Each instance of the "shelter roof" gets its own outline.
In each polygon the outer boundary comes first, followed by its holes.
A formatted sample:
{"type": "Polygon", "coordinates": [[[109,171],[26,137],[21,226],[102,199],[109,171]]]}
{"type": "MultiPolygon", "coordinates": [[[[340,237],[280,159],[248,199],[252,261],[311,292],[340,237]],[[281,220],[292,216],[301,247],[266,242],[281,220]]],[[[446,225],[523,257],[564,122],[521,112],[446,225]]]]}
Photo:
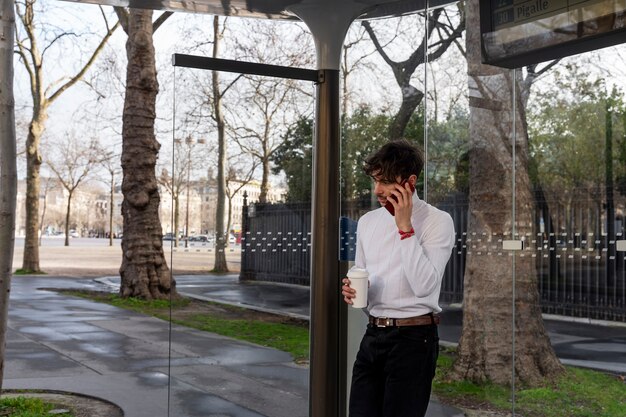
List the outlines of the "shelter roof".
{"type": "Polygon", "coordinates": [[[364,11],[358,18],[365,19],[398,16],[424,10],[427,6],[431,8],[440,6],[451,2],[450,0],[318,0],[68,0],[76,2],[159,10],[181,11],[228,16],[251,17],[274,19],[298,19],[290,9],[304,5],[318,5],[331,11],[341,4],[351,4],[364,11]]]}

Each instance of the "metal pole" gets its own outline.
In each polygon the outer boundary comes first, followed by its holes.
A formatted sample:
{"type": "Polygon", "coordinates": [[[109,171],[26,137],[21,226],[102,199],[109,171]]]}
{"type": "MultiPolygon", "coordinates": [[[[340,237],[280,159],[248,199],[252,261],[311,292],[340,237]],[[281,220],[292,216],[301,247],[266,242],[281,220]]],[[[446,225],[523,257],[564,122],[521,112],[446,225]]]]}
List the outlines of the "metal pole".
{"type": "Polygon", "coordinates": [[[339,70],[320,70],[320,82],[317,86],[317,99],[314,156],[312,214],[312,250],[311,269],[310,360],[309,417],[336,417],[344,414],[345,406],[345,386],[342,382],[341,374],[345,371],[345,353],[341,349],[345,344],[340,341],[340,316],[339,238],[339,192],[340,140],[339,117],[339,70]]]}

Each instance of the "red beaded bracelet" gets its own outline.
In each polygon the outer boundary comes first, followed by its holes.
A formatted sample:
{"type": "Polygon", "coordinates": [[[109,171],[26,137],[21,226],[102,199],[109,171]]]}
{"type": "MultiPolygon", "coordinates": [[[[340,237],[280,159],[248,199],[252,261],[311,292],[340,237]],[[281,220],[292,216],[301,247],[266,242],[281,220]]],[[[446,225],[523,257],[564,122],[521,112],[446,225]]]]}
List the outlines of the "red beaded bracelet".
{"type": "Polygon", "coordinates": [[[403,240],[412,236],[415,234],[414,228],[412,228],[407,232],[403,232],[405,231],[398,230],[398,232],[400,235],[400,239],[403,240]]]}

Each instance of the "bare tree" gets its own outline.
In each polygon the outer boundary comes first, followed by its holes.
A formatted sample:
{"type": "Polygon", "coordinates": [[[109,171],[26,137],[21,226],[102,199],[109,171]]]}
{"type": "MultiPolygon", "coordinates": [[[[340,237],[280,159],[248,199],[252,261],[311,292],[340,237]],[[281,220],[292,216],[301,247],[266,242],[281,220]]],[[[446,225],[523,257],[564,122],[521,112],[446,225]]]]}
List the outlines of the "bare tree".
{"type": "MultiPolygon", "coordinates": [[[[213,116],[217,126],[218,136],[217,179],[216,229],[216,251],[213,272],[228,272],[225,249],[227,244],[227,232],[224,222],[225,214],[226,186],[226,177],[225,173],[227,157],[226,138],[226,124],[223,109],[223,100],[224,96],[232,84],[232,83],[223,90],[220,90],[219,71],[212,71],[211,96],[212,96],[213,116]]],[[[220,30],[219,16],[214,16],[213,21],[213,39],[212,58],[219,58],[220,44],[223,37],[223,30],[220,30]]]]}
{"type": "Polygon", "coordinates": [[[67,135],[60,143],[56,143],[48,149],[46,149],[47,156],[45,160],[46,163],[56,176],[67,193],[67,201],[65,217],[65,246],[69,246],[72,199],[76,190],[87,179],[88,175],[97,162],[99,151],[94,140],[86,144],[78,139],[73,132],[67,135]]]}
{"type": "MultiPolygon", "coordinates": [[[[514,379],[534,387],[564,371],[553,351],[542,320],[534,259],[529,256],[524,257],[494,256],[486,260],[487,250],[468,253],[466,266],[463,303],[464,311],[463,328],[454,369],[455,378],[509,385],[514,379]],[[515,269],[515,281],[511,278],[515,269]]],[[[481,64],[478,0],[469,0],[467,7],[468,30],[467,35],[468,75],[470,87],[470,183],[468,236],[481,236],[486,230],[489,237],[501,235],[504,239],[519,239],[512,230],[523,236],[532,231],[532,213],[533,201],[528,174],[528,144],[525,120],[524,96],[519,92],[523,81],[521,71],[512,71],[481,64]],[[515,184],[516,218],[511,218],[513,183],[515,184]],[[514,126],[515,130],[514,141],[511,139],[514,126]]],[[[481,245],[497,245],[488,238],[481,245]]]]}
{"type": "Polygon", "coordinates": [[[204,139],[194,140],[190,135],[184,139],[174,139],[174,154],[172,160],[164,159],[162,165],[161,174],[158,178],[159,184],[172,196],[174,224],[173,229],[175,237],[175,246],[177,247],[179,243],[180,217],[180,200],[182,195],[186,193],[186,208],[185,233],[188,237],[189,210],[191,178],[191,174],[195,167],[199,165],[205,159],[203,151],[205,142],[204,139]],[[166,165],[172,167],[173,171],[170,176],[169,169],[164,167],[166,165]]]}
{"type": "MultiPolygon", "coordinates": [[[[255,76],[245,76],[245,82],[238,83],[240,101],[237,107],[246,111],[231,112],[231,131],[233,140],[237,142],[241,150],[257,159],[262,171],[259,202],[266,203],[268,196],[272,156],[283,141],[283,135],[287,128],[304,113],[310,113],[312,92],[306,88],[307,84],[294,80],[255,76]]],[[[306,67],[312,65],[313,55],[303,47],[311,37],[298,26],[281,26],[271,22],[262,22],[258,20],[250,20],[245,23],[244,36],[237,36],[235,46],[241,58],[267,64],[280,65],[295,67],[306,67]]]]}
{"type": "Polygon", "coordinates": [[[101,155],[99,159],[99,164],[107,173],[109,177],[105,183],[109,186],[109,201],[108,205],[109,209],[108,212],[109,246],[113,246],[114,224],[114,213],[115,203],[114,199],[116,186],[117,186],[119,181],[118,178],[121,173],[121,168],[119,164],[119,159],[120,155],[116,152],[112,151],[105,151],[101,149],[101,155]]]}
{"type": "Polygon", "coordinates": [[[121,279],[120,296],[125,297],[138,297],[146,299],[158,299],[169,298],[171,293],[175,293],[175,285],[170,277],[163,250],[161,225],[159,217],[160,198],[155,170],[160,145],[156,139],[154,125],[156,116],[155,105],[159,88],[155,63],[155,54],[153,42],[153,34],[172,13],[164,12],[156,21],[152,22],[153,10],[126,9],[117,7],[115,9],[124,30],[128,36],[126,47],[128,61],[126,83],[126,91],[123,115],[123,141],[121,163],[123,171],[122,191],[124,196],[122,211],[124,221],[122,245],[123,258],[120,270],[121,279]]]}
{"type": "Polygon", "coordinates": [[[45,220],[46,211],[47,211],[48,192],[51,186],[51,178],[47,177],[45,180],[43,190],[43,206],[40,219],[40,223],[39,228],[40,232],[39,239],[39,244],[41,247],[42,238],[44,234],[45,220]]]}
{"type": "MultiPolygon", "coordinates": [[[[228,229],[230,231],[232,225],[233,211],[232,203],[233,197],[252,181],[255,171],[258,166],[258,161],[253,161],[253,163],[249,166],[247,170],[238,169],[232,168],[236,165],[241,166],[244,164],[236,163],[230,163],[227,179],[228,215],[227,231],[228,229]]],[[[245,155],[239,155],[241,156],[245,157],[245,155]]]]}
{"type": "Polygon", "coordinates": [[[0,259],[0,392],[2,388],[4,370],[5,342],[7,328],[9,295],[11,283],[15,228],[17,181],[15,121],[13,86],[13,46],[15,31],[15,25],[14,4],[12,0],[1,0],[0,5],[0,59],[0,196],[0,259]]]}
{"type": "Polygon", "coordinates": [[[284,131],[293,121],[289,117],[298,117],[287,110],[297,108],[297,81],[263,77],[248,77],[250,89],[248,95],[244,99],[247,104],[247,111],[240,115],[239,126],[234,129],[233,137],[243,152],[252,156],[257,160],[262,169],[262,178],[260,188],[259,203],[266,203],[269,190],[270,163],[274,154],[283,142],[284,131]]]}
{"type": "MultiPolygon", "coordinates": [[[[76,37],[74,33],[62,31],[54,31],[40,24],[37,18],[36,0],[18,0],[16,4],[16,11],[23,31],[16,39],[17,53],[29,76],[32,101],[32,113],[26,143],[27,176],[26,209],[26,228],[22,269],[25,271],[40,272],[38,240],[39,220],[40,170],[42,160],[40,149],[41,138],[44,132],[50,106],[65,92],[80,81],[99,55],[114,32],[119,27],[119,21],[112,25],[101,7],[106,32],[87,59],[73,75],[63,77],[47,84],[44,76],[48,61],[47,54],[55,44],[65,38],[76,37]],[[44,43],[39,45],[42,38],[44,43]]],[[[58,66],[57,61],[53,60],[49,65],[58,66]]]]}
{"type": "MultiPolygon", "coordinates": [[[[446,51],[462,34],[465,29],[464,5],[462,1],[457,8],[458,16],[451,16],[448,9],[440,8],[433,10],[428,16],[425,30],[427,35],[422,37],[420,44],[415,48],[409,57],[401,61],[394,61],[386,51],[386,46],[390,45],[393,39],[385,44],[381,42],[372,25],[369,21],[363,21],[362,24],[372,40],[376,49],[384,60],[391,68],[402,95],[402,102],[389,127],[389,139],[392,140],[401,138],[411,117],[421,102],[425,93],[412,84],[412,77],[419,66],[424,64],[425,60],[430,63],[443,55],[446,51]]],[[[398,19],[398,25],[394,39],[401,31],[402,19],[398,19]]]]}
{"type": "Polygon", "coordinates": [[[169,193],[172,199],[173,209],[173,228],[172,230],[174,238],[174,246],[178,247],[179,241],[180,204],[180,197],[183,192],[185,185],[185,177],[181,171],[186,169],[184,165],[182,166],[175,164],[175,171],[171,174],[167,168],[163,168],[160,175],[157,179],[159,184],[169,193]]]}

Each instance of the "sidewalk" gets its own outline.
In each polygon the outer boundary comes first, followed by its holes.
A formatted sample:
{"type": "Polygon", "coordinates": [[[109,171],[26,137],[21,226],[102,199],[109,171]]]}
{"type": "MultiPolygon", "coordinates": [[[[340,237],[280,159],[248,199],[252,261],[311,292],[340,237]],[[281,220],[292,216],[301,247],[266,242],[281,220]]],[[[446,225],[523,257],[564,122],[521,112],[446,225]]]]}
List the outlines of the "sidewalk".
{"type": "MultiPolygon", "coordinates": [[[[44,290],[50,288],[111,289],[116,279],[110,278],[100,280],[37,276],[33,277],[13,277],[3,389],[31,389],[56,390],[83,394],[107,400],[123,408],[125,417],[149,417],[166,416],[181,417],[220,416],[243,417],[308,417],[308,369],[294,364],[290,355],[283,352],[175,325],[170,328],[167,322],[107,305],[44,290]]],[[[239,299],[269,310],[282,306],[296,314],[302,314],[308,307],[308,296],[298,287],[267,284],[255,285],[238,284],[235,276],[190,276],[177,278],[179,291],[197,296],[225,300],[239,299]]],[[[463,417],[459,410],[444,406],[433,400],[427,417],[463,417]]]]}

